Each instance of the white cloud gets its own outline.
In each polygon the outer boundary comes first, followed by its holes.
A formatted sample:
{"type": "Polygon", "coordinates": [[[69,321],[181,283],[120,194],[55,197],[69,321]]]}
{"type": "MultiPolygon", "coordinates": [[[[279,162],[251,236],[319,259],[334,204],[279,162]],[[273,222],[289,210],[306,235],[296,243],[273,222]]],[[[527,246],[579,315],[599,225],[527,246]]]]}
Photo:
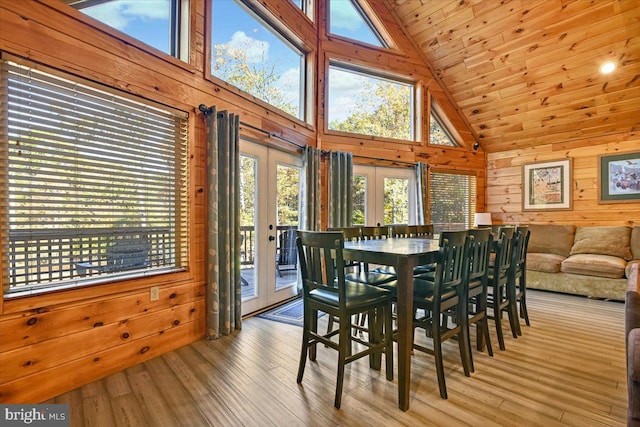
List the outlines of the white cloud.
{"type": "Polygon", "coordinates": [[[232,36],[230,41],[226,43],[231,49],[236,49],[245,52],[247,61],[249,63],[264,63],[268,61],[270,44],[270,42],[258,40],[248,36],[242,31],[237,31],[232,36]]]}
{"type": "Polygon", "coordinates": [[[333,0],[330,5],[331,11],[331,27],[337,29],[345,29],[351,31],[357,31],[361,26],[362,20],[355,11],[349,1],[337,1],[333,0]]]}
{"type": "Polygon", "coordinates": [[[287,69],[279,78],[275,85],[281,92],[285,101],[286,102],[297,106],[299,104],[300,96],[300,69],[298,67],[287,69]]]}
{"type": "Polygon", "coordinates": [[[366,78],[356,74],[332,68],[330,69],[329,84],[329,122],[333,121],[337,119],[343,120],[351,114],[356,107],[355,100],[364,96],[366,78]]]}
{"type": "Polygon", "coordinates": [[[160,19],[168,20],[169,16],[169,0],[122,0],[120,1],[104,3],[100,5],[87,8],[81,11],[88,15],[106,24],[119,30],[125,30],[128,25],[137,19],[143,20],[160,19]]]}

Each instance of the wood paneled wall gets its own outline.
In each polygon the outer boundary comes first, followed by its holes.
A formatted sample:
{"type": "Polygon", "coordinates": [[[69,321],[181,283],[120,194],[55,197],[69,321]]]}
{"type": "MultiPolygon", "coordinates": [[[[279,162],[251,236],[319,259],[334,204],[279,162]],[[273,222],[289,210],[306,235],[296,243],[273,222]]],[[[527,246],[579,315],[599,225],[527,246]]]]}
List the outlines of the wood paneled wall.
{"type": "MultiPolygon", "coordinates": [[[[187,112],[190,117],[189,171],[190,221],[189,271],[23,298],[0,300],[0,402],[39,402],[203,337],[205,330],[204,283],[207,203],[204,195],[206,159],[204,121],[197,108],[201,103],[240,114],[243,122],[301,144],[406,162],[425,161],[436,167],[477,173],[480,207],[484,202],[485,154],[481,151],[473,151],[471,134],[404,34],[386,12],[383,0],[371,0],[371,6],[392,35],[398,48],[391,54],[339,40],[332,40],[289,1],[265,0],[261,2],[307,45],[316,78],[310,92],[323,94],[326,67],[332,55],[416,79],[421,82],[421,90],[438,101],[464,140],[465,148],[430,147],[425,143],[355,137],[324,132],[323,96],[317,96],[307,123],[288,116],[222,82],[207,76],[207,9],[205,0],[191,0],[190,64],[171,58],[82,14],[58,0],[0,0],[0,49],[4,52],[187,112]],[[160,301],[150,302],[149,286],[160,286],[160,301]]],[[[243,125],[241,135],[286,150],[293,149],[287,144],[243,125]]],[[[319,13],[324,13],[324,2],[317,2],[319,13]]]]}
{"type": "Polygon", "coordinates": [[[579,226],[598,225],[640,225],[640,202],[624,203],[598,203],[598,155],[631,152],[640,152],[640,134],[636,132],[601,138],[594,138],[577,141],[561,142],[523,149],[489,153],[487,163],[487,211],[492,213],[494,223],[547,223],[574,224],[579,226]],[[522,210],[522,164],[559,160],[571,157],[573,166],[572,179],[572,210],[535,212],[522,210]]]}

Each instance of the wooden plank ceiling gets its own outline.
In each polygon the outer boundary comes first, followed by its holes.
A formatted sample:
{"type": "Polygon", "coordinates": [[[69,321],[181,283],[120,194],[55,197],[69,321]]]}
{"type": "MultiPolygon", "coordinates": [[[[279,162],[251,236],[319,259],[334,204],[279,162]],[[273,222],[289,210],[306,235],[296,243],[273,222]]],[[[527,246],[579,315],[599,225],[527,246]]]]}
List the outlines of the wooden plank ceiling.
{"type": "Polygon", "coordinates": [[[494,152],[558,142],[613,137],[640,131],[640,0],[627,0],[387,0],[388,6],[414,42],[460,109],[485,151],[494,152]],[[598,69],[605,60],[614,61],[618,67],[612,74],[602,75],[598,69]]]}

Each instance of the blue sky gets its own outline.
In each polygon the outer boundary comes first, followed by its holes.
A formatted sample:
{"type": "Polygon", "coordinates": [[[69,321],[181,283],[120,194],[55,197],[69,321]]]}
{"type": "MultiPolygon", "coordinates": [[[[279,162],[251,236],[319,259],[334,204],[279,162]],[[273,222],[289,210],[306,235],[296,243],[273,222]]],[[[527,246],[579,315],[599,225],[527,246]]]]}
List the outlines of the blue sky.
{"type": "MultiPolygon", "coordinates": [[[[300,64],[297,58],[278,37],[260,25],[233,0],[213,0],[213,20],[212,36],[214,44],[223,44],[244,50],[250,63],[275,65],[277,72],[281,75],[277,85],[290,101],[296,104],[299,91],[297,84],[300,64]]],[[[89,15],[164,52],[169,52],[169,0],[117,0],[81,10],[89,15]]],[[[355,11],[349,0],[331,0],[331,27],[332,31],[343,36],[366,41],[372,44],[378,44],[369,29],[355,11]]],[[[362,85],[354,75],[343,73],[331,85],[331,119],[345,117],[353,107],[353,100],[362,90],[362,85]]]]}

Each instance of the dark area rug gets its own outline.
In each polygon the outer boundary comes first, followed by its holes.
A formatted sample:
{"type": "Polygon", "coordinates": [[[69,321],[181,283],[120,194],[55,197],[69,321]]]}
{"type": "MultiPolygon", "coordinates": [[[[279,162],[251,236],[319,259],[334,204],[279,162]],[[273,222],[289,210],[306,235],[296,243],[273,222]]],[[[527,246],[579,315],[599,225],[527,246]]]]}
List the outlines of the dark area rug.
{"type": "MultiPolygon", "coordinates": [[[[257,317],[279,322],[298,326],[302,327],[303,323],[303,302],[302,298],[297,298],[295,299],[256,316],[257,317]]],[[[319,312],[319,318],[327,313],[319,312]]]]}

